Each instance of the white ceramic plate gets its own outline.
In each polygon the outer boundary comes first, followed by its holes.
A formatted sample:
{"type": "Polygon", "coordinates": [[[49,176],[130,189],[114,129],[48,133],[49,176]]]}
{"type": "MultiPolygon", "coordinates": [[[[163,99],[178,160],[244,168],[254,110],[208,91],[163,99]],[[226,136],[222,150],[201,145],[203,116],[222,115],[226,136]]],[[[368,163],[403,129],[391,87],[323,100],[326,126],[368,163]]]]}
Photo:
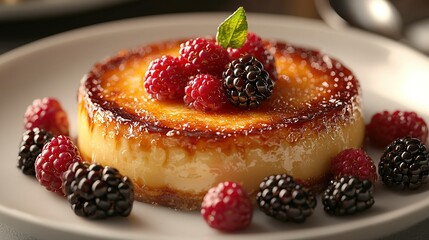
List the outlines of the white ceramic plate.
{"type": "Polygon", "coordinates": [[[130,0],[22,0],[14,4],[4,4],[0,3],[0,20],[8,20],[27,19],[37,17],[51,16],[64,14],[93,9],[120,3],[130,0]]]}
{"type": "MultiPolygon", "coordinates": [[[[414,192],[392,192],[378,183],[375,194],[376,204],[369,210],[357,215],[341,218],[331,217],[325,214],[320,200],[313,216],[305,224],[281,223],[264,216],[258,210],[250,227],[241,233],[224,234],[209,228],[198,213],[187,213],[136,202],[132,214],[127,218],[117,218],[104,221],[91,221],[75,216],[66,200],[43,189],[34,179],[23,175],[16,167],[16,158],[22,131],[22,118],[26,107],[33,99],[48,96],[58,97],[68,112],[72,125],[72,132],[76,133],[76,95],[80,79],[94,63],[123,49],[160,40],[215,34],[217,26],[228,13],[157,16],[109,23],[73,31],[38,41],[0,56],[0,113],[1,154],[0,169],[0,220],[36,237],[55,239],[79,239],[95,237],[106,239],[288,239],[355,239],[374,238],[399,231],[426,218],[429,211],[429,186],[414,192]]],[[[277,16],[253,14],[248,15],[250,29],[265,38],[281,39],[295,44],[319,49],[339,59],[353,70],[363,86],[365,113],[367,120],[375,111],[400,109],[417,111],[429,123],[429,81],[428,76],[429,62],[427,58],[411,49],[379,37],[355,31],[337,32],[316,21],[277,16]]],[[[380,152],[370,150],[374,159],[379,159],[380,152]]]]}

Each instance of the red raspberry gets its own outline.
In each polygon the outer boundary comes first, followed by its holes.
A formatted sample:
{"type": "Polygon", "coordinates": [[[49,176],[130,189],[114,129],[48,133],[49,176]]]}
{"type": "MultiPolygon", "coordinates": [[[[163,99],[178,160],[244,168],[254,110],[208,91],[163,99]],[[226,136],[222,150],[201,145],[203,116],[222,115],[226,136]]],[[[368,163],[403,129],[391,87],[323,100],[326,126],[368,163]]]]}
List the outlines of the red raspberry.
{"type": "Polygon", "coordinates": [[[270,51],[266,49],[263,43],[261,38],[253,32],[249,32],[246,39],[245,43],[239,49],[227,48],[231,59],[237,59],[242,56],[248,54],[253,56],[257,59],[263,64],[264,68],[269,74],[271,79],[275,81],[277,78],[277,69],[276,71],[274,56],[270,52],[270,51]]]}
{"type": "Polygon", "coordinates": [[[362,149],[349,148],[342,151],[333,158],[331,162],[331,172],[334,177],[349,176],[356,177],[362,180],[369,180],[374,183],[377,179],[376,167],[373,161],[369,155],[362,149]]]}
{"type": "Polygon", "coordinates": [[[203,200],[201,210],[201,214],[210,227],[224,231],[229,231],[229,232],[246,228],[250,224],[253,213],[253,206],[247,193],[239,184],[232,182],[222,182],[208,191],[203,200]]]}
{"type": "Polygon", "coordinates": [[[180,49],[180,59],[185,65],[189,74],[194,75],[198,73],[206,73],[211,74],[215,76],[221,77],[223,71],[225,67],[229,61],[229,56],[227,50],[218,45],[214,39],[196,38],[181,44],[180,49]]]}
{"type": "Polygon", "coordinates": [[[227,97],[223,89],[222,80],[212,75],[208,74],[198,74],[190,80],[185,88],[185,92],[184,101],[187,106],[201,111],[216,111],[220,109],[224,106],[227,101],[227,97]]]}
{"type": "Polygon", "coordinates": [[[68,168],[72,163],[77,162],[81,162],[81,158],[79,152],[77,148],[71,140],[71,139],[66,136],[61,135],[53,138],[49,143],[45,144],[41,152],[37,158],[35,163],[36,177],[41,185],[45,186],[47,190],[63,195],[62,186],[62,175],[68,168]]]}
{"type": "Polygon", "coordinates": [[[188,80],[188,76],[185,74],[184,67],[181,63],[179,59],[171,56],[163,56],[160,58],[156,59],[151,62],[146,73],[144,82],[144,86],[147,92],[154,98],[160,100],[168,100],[179,99],[183,97],[184,93],[184,88],[188,80]]]}
{"type": "Polygon", "coordinates": [[[24,127],[26,130],[30,130],[34,128],[38,128],[43,129],[50,132],[55,135],[69,135],[69,122],[66,113],[57,99],[48,97],[40,99],[35,99],[31,105],[27,107],[24,117],[24,127]]]}
{"type": "Polygon", "coordinates": [[[428,129],[427,125],[423,119],[414,112],[410,112],[402,111],[397,110],[392,113],[385,111],[374,114],[370,122],[366,128],[368,137],[371,143],[378,147],[384,148],[396,139],[406,137],[411,137],[420,139],[425,145],[428,137],[428,129]]]}

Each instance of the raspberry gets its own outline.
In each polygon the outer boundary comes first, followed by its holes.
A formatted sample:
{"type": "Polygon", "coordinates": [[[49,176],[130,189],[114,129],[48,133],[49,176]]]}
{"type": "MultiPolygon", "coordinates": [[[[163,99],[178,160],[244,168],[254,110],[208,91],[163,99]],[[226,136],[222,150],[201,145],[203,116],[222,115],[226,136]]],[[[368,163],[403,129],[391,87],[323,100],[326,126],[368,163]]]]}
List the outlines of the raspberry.
{"type": "Polygon", "coordinates": [[[428,136],[428,129],[427,125],[423,119],[414,112],[401,111],[397,110],[392,113],[385,111],[374,114],[370,122],[366,128],[368,137],[371,143],[372,143],[376,146],[383,148],[385,147],[398,138],[409,137],[418,138],[424,143],[426,143],[428,136]]]}
{"type": "Polygon", "coordinates": [[[227,101],[227,98],[223,89],[222,84],[222,80],[212,75],[208,74],[198,74],[190,80],[185,88],[185,92],[184,101],[186,105],[192,108],[202,111],[216,111],[220,109],[224,106],[227,101]]]}
{"type": "Polygon", "coordinates": [[[257,107],[263,100],[267,99],[272,95],[274,83],[262,66],[262,63],[250,55],[245,55],[229,63],[223,75],[223,85],[229,100],[235,105],[241,108],[246,108],[257,107]]]}
{"type": "Polygon", "coordinates": [[[53,136],[51,133],[39,128],[35,128],[31,130],[27,130],[23,135],[19,150],[18,159],[18,167],[24,174],[28,175],[35,176],[35,161],[38,156],[42,151],[43,146],[51,140],[53,136]]]}
{"type": "Polygon", "coordinates": [[[43,185],[48,190],[63,195],[62,188],[61,175],[68,169],[69,165],[75,162],[81,162],[81,158],[77,148],[71,140],[71,139],[66,136],[61,135],[59,136],[53,137],[51,141],[44,146],[41,153],[37,158],[35,164],[36,177],[42,186],[43,185]]]}
{"type": "Polygon", "coordinates": [[[239,49],[227,48],[231,59],[237,59],[242,56],[248,54],[252,55],[257,59],[263,64],[264,68],[269,74],[270,78],[275,81],[277,78],[277,69],[276,71],[274,56],[266,49],[262,40],[259,36],[252,32],[248,32],[246,40],[244,44],[239,49]]]}
{"type": "Polygon", "coordinates": [[[423,185],[428,183],[429,167],[429,152],[425,145],[421,143],[420,139],[406,137],[408,138],[401,138],[396,140],[389,145],[384,152],[380,160],[378,169],[381,179],[385,185],[402,190],[407,189],[417,189],[423,185]]]}
{"type": "Polygon", "coordinates": [[[262,211],[267,215],[284,222],[290,221],[298,223],[304,222],[308,217],[312,215],[313,211],[317,204],[316,195],[306,187],[296,181],[290,176],[286,174],[280,175],[273,175],[265,178],[261,183],[259,187],[260,189],[256,197],[259,208],[262,211]]]}
{"type": "Polygon", "coordinates": [[[189,74],[194,75],[198,73],[207,73],[219,77],[221,77],[223,71],[225,67],[229,61],[229,56],[227,50],[218,45],[214,39],[196,38],[181,44],[180,49],[180,59],[185,65],[189,74]]]}
{"type": "Polygon", "coordinates": [[[181,63],[179,59],[171,56],[163,56],[160,58],[156,59],[151,62],[145,75],[144,84],[147,93],[151,95],[153,99],[154,98],[160,100],[168,100],[181,99],[184,94],[184,88],[188,80],[188,76],[185,74],[184,67],[181,63]]]}
{"type": "Polygon", "coordinates": [[[243,229],[250,225],[253,213],[252,203],[247,193],[239,184],[232,182],[222,182],[215,187],[211,188],[204,197],[201,209],[201,214],[210,227],[224,231],[233,231],[243,229]]]}
{"type": "Polygon", "coordinates": [[[121,175],[117,169],[109,167],[104,167],[98,164],[92,164],[90,165],[79,162],[74,162],[62,176],[63,184],[63,191],[76,215],[87,218],[94,219],[98,219],[116,216],[120,216],[125,217],[129,215],[133,207],[134,195],[134,188],[132,183],[128,178],[121,175]]]}
{"type": "Polygon", "coordinates": [[[58,100],[50,97],[46,97],[41,99],[37,99],[33,101],[32,105],[28,106],[24,118],[24,127],[26,130],[30,130],[34,128],[38,128],[43,129],[50,132],[55,135],[69,135],[69,122],[66,113],[61,106],[58,100]]]}
{"type": "Polygon", "coordinates": [[[362,180],[366,179],[372,181],[374,184],[377,179],[376,167],[373,161],[369,155],[362,149],[352,149],[346,149],[342,151],[332,159],[331,164],[331,172],[334,177],[340,177],[346,175],[353,176],[358,178],[362,180]]]}
{"type": "Polygon", "coordinates": [[[347,176],[343,176],[336,180],[332,180],[329,184],[322,197],[322,203],[324,206],[324,211],[331,215],[341,216],[354,214],[365,210],[371,208],[374,203],[373,193],[374,189],[372,182],[368,180],[361,180],[355,177],[347,176]]]}

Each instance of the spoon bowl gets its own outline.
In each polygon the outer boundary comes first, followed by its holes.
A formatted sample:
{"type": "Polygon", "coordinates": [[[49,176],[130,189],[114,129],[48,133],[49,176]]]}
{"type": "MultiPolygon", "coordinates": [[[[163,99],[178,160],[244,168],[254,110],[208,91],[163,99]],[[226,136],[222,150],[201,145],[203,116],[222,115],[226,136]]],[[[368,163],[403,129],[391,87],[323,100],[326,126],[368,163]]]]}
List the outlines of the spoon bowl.
{"type": "MultiPolygon", "coordinates": [[[[429,47],[426,40],[422,40],[426,43],[421,44],[421,40],[416,42],[416,39],[409,39],[408,36],[409,29],[405,27],[402,16],[396,7],[389,0],[315,0],[314,2],[317,10],[320,16],[327,24],[335,29],[340,29],[348,27],[355,27],[363,30],[381,35],[400,42],[409,46],[425,54],[429,55],[429,47]]],[[[426,36],[428,32],[425,29],[426,36]]]]}
{"type": "Polygon", "coordinates": [[[392,3],[386,0],[358,0],[360,1],[352,0],[316,0],[315,3],[318,10],[323,20],[332,26],[337,28],[348,24],[349,25],[388,37],[393,39],[398,40],[403,38],[403,24],[401,15],[392,3]]]}

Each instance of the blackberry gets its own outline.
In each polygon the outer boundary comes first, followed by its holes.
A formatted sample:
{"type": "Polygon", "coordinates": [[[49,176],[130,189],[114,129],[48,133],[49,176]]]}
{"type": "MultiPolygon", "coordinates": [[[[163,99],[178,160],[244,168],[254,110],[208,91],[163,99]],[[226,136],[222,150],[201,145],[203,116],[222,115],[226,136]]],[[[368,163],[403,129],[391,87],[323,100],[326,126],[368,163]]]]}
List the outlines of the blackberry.
{"type": "Polygon", "coordinates": [[[429,168],[429,155],[428,150],[424,144],[419,139],[407,137],[405,138],[400,138],[394,141],[387,147],[382,156],[379,163],[378,170],[381,179],[385,185],[403,190],[406,189],[418,189],[422,184],[426,184],[428,182],[429,168]]]}
{"type": "Polygon", "coordinates": [[[25,131],[22,137],[22,140],[20,144],[18,158],[18,163],[17,167],[25,174],[28,175],[35,176],[35,166],[34,166],[37,156],[41,153],[43,146],[51,140],[53,136],[51,132],[41,129],[37,128],[33,128],[33,129],[25,131]]]}
{"type": "Polygon", "coordinates": [[[294,181],[292,177],[286,174],[280,175],[273,175],[265,178],[261,183],[259,187],[260,189],[256,197],[258,207],[267,215],[284,222],[290,221],[300,223],[305,221],[308,217],[312,215],[313,211],[317,204],[316,195],[306,187],[294,181]]]}
{"type": "Polygon", "coordinates": [[[269,73],[270,78],[275,81],[277,78],[277,72],[275,64],[275,60],[273,55],[265,46],[263,41],[260,36],[252,32],[248,32],[245,43],[238,49],[230,48],[227,49],[230,55],[230,59],[235,59],[246,54],[250,54],[260,61],[263,65],[265,70],[269,73]]]}
{"type": "Polygon", "coordinates": [[[128,178],[121,175],[117,169],[110,167],[104,167],[98,164],[89,164],[76,162],[72,164],[63,176],[63,190],[76,215],[92,219],[100,219],[115,216],[121,216],[125,217],[129,215],[133,207],[134,195],[133,184],[128,178]]]}
{"type": "Polygon", "coordinates": [[[342,176],[341,178],[331,181],[324,193],[322,197],[322,203],[323,203],[325,212],[331,215],[343,216],[344,215],[349,215],[369,209],[374,203],[373,192],[374,187],[371,181],[367,179],[361,180],[356,177],[346,176],[342,176]]]}
{"type": "Polygon", "coordinates": [[[266,70],[264,70],[263,64],[251,55],[246,55],[234,60],[228,64],[226,69],[223,73],[223,85],[229,99],[236,106],[243,108],[256,107],[264,100],[271,97],[274,85],[274,81],[270,77],[266,70]]]}

